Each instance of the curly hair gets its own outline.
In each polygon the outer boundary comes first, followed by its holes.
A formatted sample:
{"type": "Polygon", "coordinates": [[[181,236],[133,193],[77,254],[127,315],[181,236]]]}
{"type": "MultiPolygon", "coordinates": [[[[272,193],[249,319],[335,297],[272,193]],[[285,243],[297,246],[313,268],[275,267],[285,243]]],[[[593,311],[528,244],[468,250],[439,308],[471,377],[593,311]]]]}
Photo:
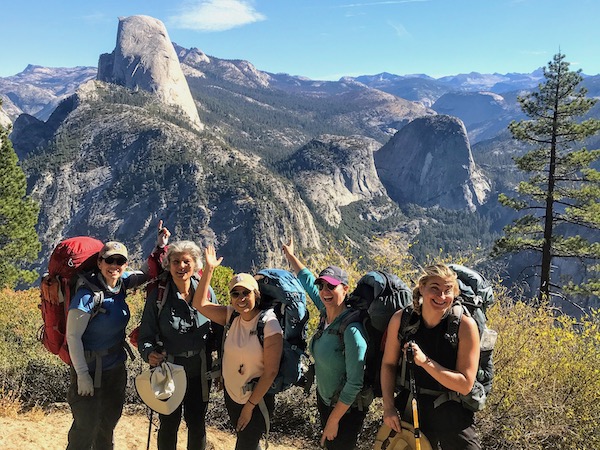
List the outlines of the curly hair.
{"type": "Polygon", "coordinates": [[[444,264],[434,264],[424,268],[424,273],[418,278],[417,286],[413,288],[412,294],[413,298],[413,308],[417,313],[421,314],[422,296],[420,291],[420,287],[424,287],[429,280],[434,277],[438,277],[451,280],[453,284],[453,291],[456,298],[460,292],[457,280],[457,274],[449,267],[444,264]]]}
{"type": "Polygon", "coordinates": [[[167,252],[162,262],[163,269],[169,270],[172,256],[176,254],[187,254],[191,256],[194,261],[195,266],[193,270],[195,272],[203,268],[202,257],[202,251],[198,245],[192,241],[186,240],[178,241],[169,244],[167,252]]]}

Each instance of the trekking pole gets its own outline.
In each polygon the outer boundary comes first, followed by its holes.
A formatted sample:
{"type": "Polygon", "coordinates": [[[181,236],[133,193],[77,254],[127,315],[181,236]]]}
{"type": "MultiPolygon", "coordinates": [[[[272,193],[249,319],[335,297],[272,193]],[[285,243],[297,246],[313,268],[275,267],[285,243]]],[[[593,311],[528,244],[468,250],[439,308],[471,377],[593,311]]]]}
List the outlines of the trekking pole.
{"type": "Polygon", "coordinates": [[[149,409],[149,423],[147,441],[147,445],[146,450],[149,450],[150,448],[151,433],[152,425],[152,421],[153,411],[150,407],[149,409]]]}
{"type": "Polygon", "coordinates": [[[412,398],[411,405],[412,403],[413,422],[414,428],[415,446],[416,450],[421,450],[420,438],[421,436],[419,425],[417,402],[417,392],[415,380],[414,375],[414,354],[412,346],[413,341],[409,341],[406,351],[408,366],[409,366],[410,388],[412,398]]]}

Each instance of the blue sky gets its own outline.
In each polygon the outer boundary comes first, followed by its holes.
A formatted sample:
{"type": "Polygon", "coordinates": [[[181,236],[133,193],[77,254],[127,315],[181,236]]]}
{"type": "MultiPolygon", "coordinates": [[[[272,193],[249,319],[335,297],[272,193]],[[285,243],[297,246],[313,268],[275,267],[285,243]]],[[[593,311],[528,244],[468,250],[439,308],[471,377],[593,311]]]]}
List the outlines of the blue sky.
{"type": "Polygon", "coordinates": [[[582,68],[585,74],[600,74],[600,2],[596,0],[105,0],[22,0],[3,3],[0,25],[0,76],[14,75],[30,64],[55,67],[96,66],[100,54],[114,50],[119,16],[142,14],[154,17],[164,22],[172,41],[186,48],[195,47],[217,58],[248,60],[261,70],[276,73],[282,72],[323,80],[336,80],[345,75],[350,76],[387,72],[402,75],[421,72],[436,77],[474,71],[484,73],[530,72],[546,64],[559,49],[565,54],[573,69],[582,68]]]}

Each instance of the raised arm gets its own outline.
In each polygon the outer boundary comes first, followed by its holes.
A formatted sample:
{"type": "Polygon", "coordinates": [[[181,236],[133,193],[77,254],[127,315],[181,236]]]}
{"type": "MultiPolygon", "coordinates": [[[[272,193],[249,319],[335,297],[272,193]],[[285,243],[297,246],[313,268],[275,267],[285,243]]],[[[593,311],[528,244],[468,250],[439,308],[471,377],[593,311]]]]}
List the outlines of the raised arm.
{"type": "Polygon", "coordinates": [[[286,257],[298,279],[311,299],[318,309],[322,309],[324,306],[320,298],[318,290],[314,284],[315,278],[311,271],[295,256],[294,249],[293,236],[288,243],[283,245],[283,250],[286,257]]]}
{"type": "Polygon", "coordinates": [[[294,252],[294,248],[293,237],[290,237],[289,244],[283,244],[283,251],[286,258],[290,264],[296,276],[303,268],[304,270],[305,266],[296,256],[294,252]]]}
{"type": "Polygon", "coordinates": [[[225,306],[212,303],[209,299],[209,290],[210,284],[215,268],[219,266],[224,258],[221,257],[217,258],[215,250],[213,246],[208,246],[205,250],[205,257],[206,263],[204,267],[203,272],[194,296],[192,305],[203,315],[215,323],[222,325],[226,325],[227,315],[227,307],[225,306]]]}

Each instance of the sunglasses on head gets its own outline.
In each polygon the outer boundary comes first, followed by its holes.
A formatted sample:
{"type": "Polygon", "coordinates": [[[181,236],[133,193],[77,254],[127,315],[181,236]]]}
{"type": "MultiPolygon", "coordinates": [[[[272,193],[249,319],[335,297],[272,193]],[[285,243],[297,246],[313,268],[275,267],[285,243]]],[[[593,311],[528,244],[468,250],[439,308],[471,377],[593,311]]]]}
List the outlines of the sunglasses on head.
{"type": "Polygon", "coordinates": [[[236,299],[240,297],[244,298],[249,296],[251,292],[252,291],[246,290],[242,291],[232,291],[230,292],[230,296],[235,299],[236,299]]]}
{"type": "Polygon", "coordinates": [[[334,285],[328,282],[319,281],[315,283],[319,291],[323,290],[326,286],[328,290],[333,291],[337,286],[338,285],[334,285]]]}
{"type": "Polygon", "coordinates": [[[111,257],[103,258],[106,263],[110,265],[115,264],[120,265],[124,265],[127,261],[126,257],[120,256],[109,256],[111,257]]]}

